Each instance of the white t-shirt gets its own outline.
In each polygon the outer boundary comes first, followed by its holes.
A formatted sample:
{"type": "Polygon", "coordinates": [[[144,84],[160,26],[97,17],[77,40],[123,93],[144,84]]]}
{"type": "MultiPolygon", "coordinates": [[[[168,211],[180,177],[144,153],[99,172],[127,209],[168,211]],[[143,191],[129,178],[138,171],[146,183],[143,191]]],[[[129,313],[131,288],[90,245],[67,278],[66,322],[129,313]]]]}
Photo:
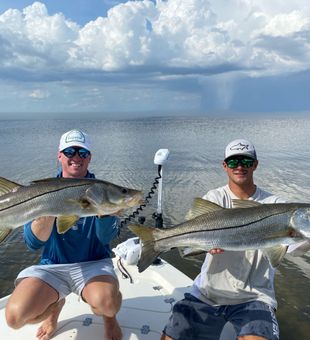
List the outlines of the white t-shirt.
{"type": "MultiPolygon", "coordinates": [[[[199,299],[211,305],[229,305],[242,303],[255,300],[262,301],[276,308],[277,304],[275,297],[274,286],[274,277],[275,271],[261,250],[248,250],[246,251],[224,251],[224,253],[215,255],[207,254],[200,273],[194,281],[191,293],[199,299]]],[[[232,199],[239,199],[233,194],[228,185],[209,191],[203,198],[213,202],[225,208],[232,208],[233,204],[232,199]]],[[[284,203],[285,201],[257,187],[254,195],[248,199],[263,203],[284,203]]]]}

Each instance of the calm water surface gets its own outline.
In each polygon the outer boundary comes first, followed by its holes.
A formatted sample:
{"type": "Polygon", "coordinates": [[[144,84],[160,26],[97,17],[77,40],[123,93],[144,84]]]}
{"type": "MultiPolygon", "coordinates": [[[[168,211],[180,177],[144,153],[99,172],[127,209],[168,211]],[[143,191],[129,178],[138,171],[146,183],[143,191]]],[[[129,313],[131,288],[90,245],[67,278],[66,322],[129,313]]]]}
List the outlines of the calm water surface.
{"type": "MultiPolygon", "coordinates": [[[[98,178],[141,189],[147,194],[157,173],[157,167],[153,163],[154,153],[161,148],[169,148],[170,157],[163,170],[163,198],[164,220],[166,228],[182,221],[194,197],[201,196],[211,189],[225,184],[227,180],[221,166],[223,150],[227,143],[236,138],[248,138],[255,144],[260,162],[255,174],[256,184],[290,201],[310,202],[309,142],[310,134],[310,119],[220,119],[198,118],[157,118],[155,119],[111,121],[100,120],[69,121],[0,121],[1,159],[1,169],[0,176],[25,184],[32,180],[54,176],[57,169],[57,146],[61,134],[69,129],[80,128],[92,136],[94,147],[93,157],[90,168],[98,178]]],[[[277,314],[280,323],[281,339],[308,339],[310,332],[310,253],[298,258],[287,257],[278,268],[276,275],[276,289],[279,305],[277,314]]],[[[29,251],[25,246],[22,239],[22,229],[18,229],[11,234],[7,241],[0,245],[0,296],[8,295],[12,291],[14,278],[20,270],[38,260],[39,254],[29,251]]],[[[176,250],[162,256],[192,278],[197,275],[202,260],[188,261],[180,258],[176,250]]],[[[152,214],[156,209],[157,199],[156,194],[143,214],[146,218],[146,224],[153,225],[152,214]]],[[[120,238],[125,239],[132,235],[124,228],[120,238]]]]}

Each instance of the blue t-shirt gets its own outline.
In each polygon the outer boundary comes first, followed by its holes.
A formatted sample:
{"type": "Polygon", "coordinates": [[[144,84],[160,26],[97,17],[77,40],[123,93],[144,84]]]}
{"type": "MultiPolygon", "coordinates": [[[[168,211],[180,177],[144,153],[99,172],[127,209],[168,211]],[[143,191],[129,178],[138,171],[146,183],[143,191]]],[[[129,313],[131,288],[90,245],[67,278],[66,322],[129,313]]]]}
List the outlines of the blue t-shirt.
{"type": "MultiPolygon", "coordinates": [[[[40,264],[57,264],[72,263],[90,261],[111,257],[111,250],[109,244],[118,234],[119,228],[119,218],[112,216],[107,216],[100,218],[93,216],[89,217],[81,217],[73,227],[63,234],[58,234],[55,222],[51,234],[48,240],[44,242],[38,239],[33,233],[31,229],[31,222],[24,225],[24,239],[27,246],[33,250],[37,250],[43,247],[43,251],[41,257],[40,264]]],[[[94,175],[88,172],[85,178],[94,178],[94,175]]],[[[62,177],[60,172],[57,177],[62,177]]]]}

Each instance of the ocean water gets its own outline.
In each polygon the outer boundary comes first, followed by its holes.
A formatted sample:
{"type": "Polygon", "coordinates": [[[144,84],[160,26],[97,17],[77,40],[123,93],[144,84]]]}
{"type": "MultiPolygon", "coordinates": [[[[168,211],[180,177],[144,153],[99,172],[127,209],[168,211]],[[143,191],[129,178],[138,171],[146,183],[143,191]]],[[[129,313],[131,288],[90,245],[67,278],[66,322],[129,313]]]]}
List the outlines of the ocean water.
{"type": "MultiPolygon", "coordinates": [[[[0,121],[0,134],[1,176],[26,185],[32,180],[54,176],[57,170],[57,148],[60,136],[64,132],[70,129],[79,128],[90,134],[93,140],[94,151],[90,168],[98,178],[143,190],[147,195],[157,174],[157,166],[153,164],[154,154],[159,148],[169,148],[170,156],[163,168],[163,214],[165,226],[169,227],[183,221],[194,197],[202,196],[210,189],[226,184],[227,180],[226,175],[222,168],[223,151],[227,143],[236,138],[247,138],[255,144],[259,160],[259,165],[255,173],[255,182],[259,186],[290,201],[301,202],[310,202],[310,182],[309,159],[310,119],[265,119],[249,119],[181,118],[154,118],[131,120],[74,120],[0,121]]],[[[308,339],[310,332],[310,252],[301,257],[295,258],[287,256],[277,270],[275,283],[279,306],[277,314],[280,325],[281,339],[308,339]]],[[[22,228],[14,231],[7,240],[0,245],[0,297],[12,292],[14,279],[20,270],[38,260],[39,254],[28,250],[22,241],[22,228]]],[[[202,259],[198,258],[194,261],[180,259],[177,251],[172,251],[162,256],[192,278],[198,274],[202,259]]],[[[156,211],[157,199],[156,193],[150,203],[141,214],[147,218],[145,224],[154,225],[152,213],[156,211]]],[[[125,226],[121,234],[121,240],[132,236],[125,226]]]]}

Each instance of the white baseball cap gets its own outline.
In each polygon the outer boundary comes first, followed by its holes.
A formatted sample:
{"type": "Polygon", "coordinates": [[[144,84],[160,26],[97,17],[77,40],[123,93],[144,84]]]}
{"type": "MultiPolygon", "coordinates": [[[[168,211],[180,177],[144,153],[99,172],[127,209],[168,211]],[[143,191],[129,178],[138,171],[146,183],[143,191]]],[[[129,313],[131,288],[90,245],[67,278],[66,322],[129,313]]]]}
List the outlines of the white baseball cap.
{"type": "Polygon", "coordinates": [[[59,151],[63,151],[65,148],[70,147],[76,146],[84,148],[88,150],[89,151],[91,151],[91,142],[89,136],[85,133],[79,130],[70,130],[62,135],[60,139],[59,147],[59,151]]]}
{"type": "Polygon", "coordinates": [[[246,156],[250,157],[254,159],[257,159],[256,152],[254,146],[251,142],[244,139],[236,139],[228,144],[226,147],[224,157],[225,161],[228,157],[239,155],[246,156]]]}

